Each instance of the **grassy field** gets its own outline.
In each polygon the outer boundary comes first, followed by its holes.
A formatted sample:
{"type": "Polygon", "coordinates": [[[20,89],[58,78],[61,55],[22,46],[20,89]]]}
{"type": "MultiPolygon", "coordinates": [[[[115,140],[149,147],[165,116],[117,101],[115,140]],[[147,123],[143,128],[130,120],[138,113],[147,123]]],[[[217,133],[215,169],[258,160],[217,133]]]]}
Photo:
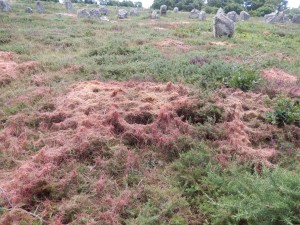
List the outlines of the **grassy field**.
{"type": "MultiPolygon", "coordinates": [[[[46,14],[27,14],[24,9],[28,6],[34,7],[34,2],[29,0],[12,0],[12,12],[0,14],[0,224],[168,224],[172,225],[197,224],[300,224],[300,187],[299,164],[300,142],[300,53],[300,24],[266,24],[260,17],[236,23],[235,37],[214,39],[212,32],[212,15],[205,21],[190,20],[186,12],[174,13],[169,11],[167,16],[154,20],[149,19],[150,10],[144,10],[139,16],[121,20],[116,19],[117,8],[110,8],[109,22],[76,18],[76,14],[65,14],[64,6],[57,3],[44,2],[46,14]]],[[[74,4],[75,9],[97,7],[94,5],[74,4]]]]}

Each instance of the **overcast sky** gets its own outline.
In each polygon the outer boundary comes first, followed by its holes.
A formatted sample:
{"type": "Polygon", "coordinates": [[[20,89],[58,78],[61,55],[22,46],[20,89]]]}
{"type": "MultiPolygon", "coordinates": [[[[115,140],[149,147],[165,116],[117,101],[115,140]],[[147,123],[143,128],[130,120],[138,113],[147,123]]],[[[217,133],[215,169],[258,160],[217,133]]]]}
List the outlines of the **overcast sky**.
{"type": "MultiPolygon", "coordinates": [[[[288,2],[288,7],[291,7],[296,8],[300,5],[300,1],[298,0],[288,0],[289,4],[288,2]]],[[[153,4],[153,0],[139,0],[143,3],[143,7],[148,8],[153,4]]]]}

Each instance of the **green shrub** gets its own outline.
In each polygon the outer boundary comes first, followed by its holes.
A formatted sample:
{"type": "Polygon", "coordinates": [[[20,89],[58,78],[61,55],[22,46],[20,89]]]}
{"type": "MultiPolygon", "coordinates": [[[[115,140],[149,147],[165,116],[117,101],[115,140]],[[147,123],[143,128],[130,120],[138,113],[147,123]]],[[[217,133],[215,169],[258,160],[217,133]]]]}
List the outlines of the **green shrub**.
{"type": "Polygon", "coordinates": [[[253,171],[250,166],[232,166],[223,170],[211,159],[210,152],[212,150],[202,145],[197,149],[195,149],[181,155],[181,158],[171,166],[176,173],[176,179],[184,195],[192,208],[198,208],[198,212],[205,215],[210,224],[261,224],[265,225],[288,224],[295,224],[300,222],[299,212],[300,190],[300,174],[277,167],[273,170],[265,168],[258,172],[253,171]]]}
{"type": "Polygon", "coordinates": [[[300,122],[300,103],[289,98],[282,96],[277,97],[274,101],[273,111],[267,113],[267,119],[270,123],[275,124],[281,126],[285,124],[295,124],[299,126],[300,122]]]}
{"type": "Polygon", "coordinates": [[[225,77],[224,82],[228,87],[234,87],[239,88],[244,91],[248,91],[254,87],[259,83],[261,79],[260,77],[255,70],[249,69],[242,66],[243,67],[239,67],[233,68],[229,76],[227,77],[225,77]]]}
{"type": "Polygon", "coordinates": [[[204,8],[204,11],[209,14],[216,14],[218,9],[218,7],[215,7],[206,5],[204,8]]]}
{"type": "Polygon", "coordinates": [[[207,195],[208,202],[201,207],[206,214],[211,216],[212,224],[217,224],[232,223],[236,224],[245,221],[249,224],[262,224],[266,225],[287,224],[294,224],[300,222],[299,211],[298,207],[300,199],[300,178],[299,174],[279,168],[274,170],[264,169],[259,173],[244,170],[237,167],[230,169],[227,173],[223,173],[213,171],[209,172],[207,177],[206,182],[212,185],[216,185],[215,189],[220,188],[219,191],[223,194],[218,196],[213,193],[209,196],[207,195]]]}
{"type": "Polygon", "coordinates": [[[235,11],[238,15],[242,10],[243,12],[243,7],[239,4],[235,3],[231,3],[227,5],[224,7],[225,14],[226,13],[227,13],[231,11],[235,11]]]}
{"type": "Polygon", "coordinates": [[[263,6],[262,6],[255,10],[254,12],[256,16],[261,17],[265,15],[273,12],[274,10],[272,6],[270,5],[265,5],[263,6]]]}

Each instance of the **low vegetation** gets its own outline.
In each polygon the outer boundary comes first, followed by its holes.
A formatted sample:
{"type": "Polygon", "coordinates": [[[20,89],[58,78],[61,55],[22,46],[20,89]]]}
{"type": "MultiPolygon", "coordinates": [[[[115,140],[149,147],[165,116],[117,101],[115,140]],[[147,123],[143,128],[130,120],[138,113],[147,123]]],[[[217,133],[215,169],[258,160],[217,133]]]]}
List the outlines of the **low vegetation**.
{"type": "MultiPolygon", "coordinates": [[[[0,13],[0,224],[96,224],[167,224],[171,225],[198,224],[276,224],[299,224],[300,178],[299,156],[300,150],[299,80],[300,72],[300,35],[299,24],[267,24],[254,17],[248,21],[238,22],[235,35],[231,38],[214,39],[212,33],[212,15],[208,15],[207,21],[190,20],[185,12],[176,14],[168,11],[167,16],[154,20],[149,19],[150,10],[142,11],[139,16],[121,20],[117,20],[115,8],[110,8],[109,22],[95,20],[77,19],[75,14],[65,14],[65,6],[49,1],[44,2],[46,14],[26,14],[24,9],[35,4],[32,0],[16,0],[10,13],[0,13]]],[[[74,9],[97,7],[92,4],[74,3],[74,9]]],[[[209,5],[212,13],[218,8],[209,5]]]]}

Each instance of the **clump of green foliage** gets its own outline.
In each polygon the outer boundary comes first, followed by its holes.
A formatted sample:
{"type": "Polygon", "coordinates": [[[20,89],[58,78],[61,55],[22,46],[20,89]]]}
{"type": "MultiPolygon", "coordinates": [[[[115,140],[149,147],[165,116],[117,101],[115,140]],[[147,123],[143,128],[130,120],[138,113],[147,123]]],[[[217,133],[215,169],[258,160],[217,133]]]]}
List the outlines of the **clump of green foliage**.
{"type": "Polygon", "coordinates": [[[299,126],[300,122],[300,103],[282,95],[274,99],[273,111],[267,113],[267,119],[270,123],[275,124],[281,126],[285,124],[295,124],[299,126]]]}
{"type": "Polygon", "coordinates": [[[235,165],[225,169],[221,168],[217,163],[212,160],[210,155],[212,150],[208,148],[204,145],[200,145],[200,147],[185,153],[180,156],[182,157],[171,166],[176,173],[176,179],[185,196],[191,207],[198,208],[200,212],[206,216],[210,224],[294,224],[300,222],[299,212],[300,190],[300,177],[297,173],[280,168],[270,169],[265,168],[257,171],[246,165],[242,166],[235,165]]]}
{"type": "Polygon", "coordinates": [[[255,70],[250,69],[243,66],[241,66],[239,67],[233,68],[230,73],[229,76],[225,77],[224,80],[225,85],[229,87],[234,87],[239,88],[245,92],[250,90],[256,86],[261,80],[260,76],[258,74],[255,70]]]}

